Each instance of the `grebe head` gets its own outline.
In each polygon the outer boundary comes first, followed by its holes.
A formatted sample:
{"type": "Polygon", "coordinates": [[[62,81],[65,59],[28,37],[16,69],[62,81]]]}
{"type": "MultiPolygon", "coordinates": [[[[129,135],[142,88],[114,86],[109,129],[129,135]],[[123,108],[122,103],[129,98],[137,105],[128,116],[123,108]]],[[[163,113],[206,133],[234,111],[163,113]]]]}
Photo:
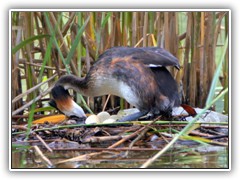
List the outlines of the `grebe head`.
{"type": "Polygon", "coordinates": [[[80,117],[86,117],[86,116],[82,108],[75,103],[72,99],[68,91],[63,88],[63,86],[57,85],[55,86],[54,86],[51,92],[53,99],[48,103],[52,106],[56,108],[69,117],[73,116],[80,117]]]}

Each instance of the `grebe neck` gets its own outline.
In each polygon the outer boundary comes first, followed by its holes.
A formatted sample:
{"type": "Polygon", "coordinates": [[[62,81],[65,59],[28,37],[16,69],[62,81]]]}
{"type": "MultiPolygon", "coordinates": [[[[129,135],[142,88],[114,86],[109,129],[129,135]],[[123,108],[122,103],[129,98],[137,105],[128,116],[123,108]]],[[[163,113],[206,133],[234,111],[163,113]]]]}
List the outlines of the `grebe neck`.
{"type": "Polygon", "coordinates": [[[88,86],[88,81],[86,77],[85,78],[81,78],[73,75],[66,75],[62,76],[56,83],[55,86],[60,85],[64,87],[64,89],[73,89],[75,91],[87,96],[88,94],[87,95],[88,90],[87,92],[88,86]]]}

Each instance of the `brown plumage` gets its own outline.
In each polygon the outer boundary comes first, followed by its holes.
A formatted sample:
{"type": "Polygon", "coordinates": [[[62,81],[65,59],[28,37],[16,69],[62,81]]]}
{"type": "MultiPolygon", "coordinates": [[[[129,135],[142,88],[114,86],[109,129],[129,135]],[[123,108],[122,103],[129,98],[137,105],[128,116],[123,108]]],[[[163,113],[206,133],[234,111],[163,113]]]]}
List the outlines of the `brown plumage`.
{"type": "Polygon", "coordinates": [[[100,96],[110,94],[122,97],[132,105],[136,107],[140,112],[127,116],[119,121],[127,121],[134,120],[150,112],[154,114],[169,114],[174,106],[179,106],[179,100],[177,84],[165,66],[174,66],[179,70],[179,64],[177,58],[175,57],[167,51],[161,48],[152,47],[142,48],[120,47],[114,47],[104,52],[90,69],[85,78],[80,78],[73,75],[67,75],[63,76],[56,82],[56,86],[61,86],[65,89],[71,88],[85,96],[100,96]]]}

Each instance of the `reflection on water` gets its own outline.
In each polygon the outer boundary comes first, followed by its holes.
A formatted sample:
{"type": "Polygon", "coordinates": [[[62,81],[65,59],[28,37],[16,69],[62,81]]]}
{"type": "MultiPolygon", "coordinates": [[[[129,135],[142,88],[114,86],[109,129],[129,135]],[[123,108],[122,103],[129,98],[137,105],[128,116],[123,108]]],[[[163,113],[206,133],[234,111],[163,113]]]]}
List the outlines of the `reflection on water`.
{"type": "MultiPolygon", "coordinates": [[[[127,151],[105,151],[93,156],[87,160],[72,162],[62,163],[58,164],[58,162],[64,160],[85,154],[91,153],[93,151],[73,150],[59,150],[55,149],[52,153],[46,150],[42,150],[44,154],[55,166],[50,168],[138,168],[148,159],[157,153],[160,150],[153,150],[148,147],[149,150],[140,151],[138,150],[126,152],[127,151]]],[[[191,146],[185,146],[177,144],[173,148],[168,151],[160,158],[152,164],[149,168],[168,168],[172,169],[179,168],[183,169],[188,168],[224,168],[228,169],[229,164],[228,161],[228,147],[212,146],[202,146],[197,145],[191,146]]],[[[41,159],[38,155],[36,155],[34,150],[26,146],[22,147],[16,147],[12,148],[12,168],[49,168],[41,159]]]]}

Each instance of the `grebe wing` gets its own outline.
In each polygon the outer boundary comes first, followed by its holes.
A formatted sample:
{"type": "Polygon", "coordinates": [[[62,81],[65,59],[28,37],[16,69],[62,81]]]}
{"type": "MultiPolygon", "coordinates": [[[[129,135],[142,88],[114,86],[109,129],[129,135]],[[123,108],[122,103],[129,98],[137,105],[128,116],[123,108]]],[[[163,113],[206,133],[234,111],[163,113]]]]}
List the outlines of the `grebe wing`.
{"type": "Polygon", "coordinates": [[[137,60],[151,67],[160,66],[174,66],[178,69],[180,69],[180,65],[179,64],[178,59],[165,49],[156,47],[142,47],[138,48],[128,47],[114,47],[107,50],[102,54],[99,56],[99,60],[103,59],[107,57],[125,57],[130,56],[133,60],[137,60]]]}
{"type": "Polygon", "coordinates": [[[145,64],[150,64],[164,66],[174,66],[178,69],[180,69],[180,65],[178,59],[174,56],[168,51],[163,48],[153,47],[143,47],[139,49],[141,49],[145,51],[142,55],[140,60],[145,64]]]}

